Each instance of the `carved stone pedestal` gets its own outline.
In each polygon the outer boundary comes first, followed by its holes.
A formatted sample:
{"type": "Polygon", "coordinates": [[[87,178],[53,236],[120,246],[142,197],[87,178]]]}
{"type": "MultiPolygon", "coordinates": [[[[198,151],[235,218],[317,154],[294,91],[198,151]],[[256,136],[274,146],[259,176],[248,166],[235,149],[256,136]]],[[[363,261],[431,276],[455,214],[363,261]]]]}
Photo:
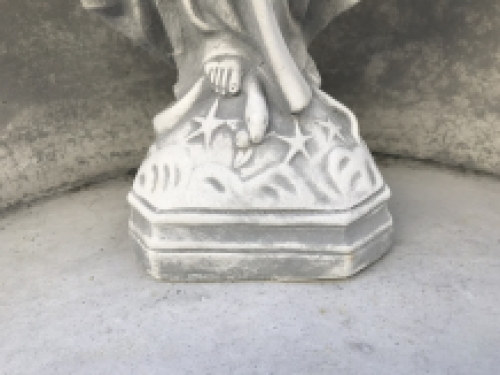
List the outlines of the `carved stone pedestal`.
{"type": "Polygon", "coordinates": [[[238,144],[239,136],[246,131],[237,119],[246,101],[245,96],[229,99],[209,94],[189,111],[188,115],[171,131],[159,138],[139,170],[129,197],[131,208],[130,231],[147,268],[155,278],[170,281],[215,281],[258,280],[301,281],[348,277],[380,258],[391,246],[392,220],[387,208],[390,193],[365,144],[357,135],[357,120],[347,108],[318,91],[309,107],[299,116],[276,112],[272,114],[267,134],[259,145],[241,148],[238,144]]]}
{"type": "Polygon", "coordinates": [[[271,280],[280,281],[308,281],[344,278],[353,275],[377,260],[390,248],[392,233],[392,219],[387,209],[388,189],[384,189],[354,209],[343,212],[314,211],[308,212],[277,212],[273,211],[251,212],[224,212],[208,211],[156,212],[133,193],[128,196],[132,209],[130,232],[136,243],[137,252],[150,274],[157,279],[173,282],[261,281],[271,280]]]}

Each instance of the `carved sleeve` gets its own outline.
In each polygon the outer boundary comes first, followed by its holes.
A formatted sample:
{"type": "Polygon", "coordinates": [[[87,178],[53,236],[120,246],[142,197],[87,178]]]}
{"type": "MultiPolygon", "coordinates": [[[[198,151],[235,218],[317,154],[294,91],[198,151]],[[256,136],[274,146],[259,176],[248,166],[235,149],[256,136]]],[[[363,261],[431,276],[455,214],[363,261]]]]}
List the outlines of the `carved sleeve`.
{"type": "Polygon", "coordinates": [[[303,31],[309,43],[316,37],[319,32],[329,24],[332,19],[353,6],[361,0],[311,0],[308,4],[306,15],[303,20],[303,31]]]}

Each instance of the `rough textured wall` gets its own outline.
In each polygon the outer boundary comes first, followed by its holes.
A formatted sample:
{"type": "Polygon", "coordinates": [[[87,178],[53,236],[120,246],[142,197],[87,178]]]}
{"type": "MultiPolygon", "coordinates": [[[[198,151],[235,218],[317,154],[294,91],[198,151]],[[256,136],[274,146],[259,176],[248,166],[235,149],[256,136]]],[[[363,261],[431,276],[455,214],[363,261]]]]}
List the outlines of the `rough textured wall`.
{"type": "MultiPolygon", "coordinates": [[[[120,173],[137,166],[152,138],[151,118],[172,100],[171,87],[175,81],[175,70],[151,59],[81,9],[78,0],[14,1],[0,0],[0,137],[0,208],[97,178],[120,173]]],[[[500,3],[496,0],[365,0],[358,6],[335,21],[314,44],[312,49],[324,76],[324,88],[354,109],[360,118],[364,136],[372,148],[378,152],[435,160],[445,163],[500,174],[500,48],[500,3]]]]}
{"type": "Polygon", "coordinates": [[[336,21],[312,47],[324,77],[324,88],[355,110],[360,119],[363,135],[373,151],[436,161],[500,175],[500,0],[367,0],[336,21]]]}
{"type": "Polygon", "coordinates": [[[175,80],[175,71],[149,58],[84,11],[77,0],[62,0],[40,1],[18,0],[14,1],[0,0],[0,128],[0,207],[69,187],[103,176],[121,173],[139,164],[153,135],[151,117],[172,100],[171,87],[175,80]]]}

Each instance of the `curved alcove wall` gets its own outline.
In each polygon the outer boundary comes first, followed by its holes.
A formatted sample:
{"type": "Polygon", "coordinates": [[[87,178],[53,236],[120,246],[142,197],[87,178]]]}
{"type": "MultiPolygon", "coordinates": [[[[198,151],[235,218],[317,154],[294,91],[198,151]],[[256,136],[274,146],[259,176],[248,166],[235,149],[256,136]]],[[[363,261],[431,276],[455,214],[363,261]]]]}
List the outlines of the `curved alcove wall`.
{"type": "MultiPolygon", "coordinates": [[[[155,60],[107,27],[80,7],[78,0],[57,0],[42,2],[19,0],[3,3],[0,15],[0,129],[0,208],[76,186],[104,177],[122,174],[138,166],[153,138],[151,118],[173,100],[172,87],[176,79],[176,68],[155,60]]],[[[334,21],[313,45],[312,50],[324,77],[324,89],[355,110],[360,119],[364,137],[375,152],[434,161],[500,175],[500,21],[500,3],[495,0],[371,0],[363,2],[334,21]]]]}

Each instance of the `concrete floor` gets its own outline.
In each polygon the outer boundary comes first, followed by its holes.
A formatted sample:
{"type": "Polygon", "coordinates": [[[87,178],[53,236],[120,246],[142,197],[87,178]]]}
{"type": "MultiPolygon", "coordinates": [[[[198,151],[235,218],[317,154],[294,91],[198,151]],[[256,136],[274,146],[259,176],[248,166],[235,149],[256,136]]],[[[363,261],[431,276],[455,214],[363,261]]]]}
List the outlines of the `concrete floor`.
{"type": "Polygon", "coordinates": [[[500,370],[500,180],[417,165],[385,163],[383,171],[394,192],[391,208],[397,224],[396,245],[391,253],[370,269],[347,281],[316,284],[211,284],[177,285],[157,283],[145,274],[136,261],[126,232],[127,210],[125,196],[131,181],[118,180],[39,203],[33,206],[5,214],[0,220],[0,373],[5,374],[281,374],[498,374],[500,370]]]}

